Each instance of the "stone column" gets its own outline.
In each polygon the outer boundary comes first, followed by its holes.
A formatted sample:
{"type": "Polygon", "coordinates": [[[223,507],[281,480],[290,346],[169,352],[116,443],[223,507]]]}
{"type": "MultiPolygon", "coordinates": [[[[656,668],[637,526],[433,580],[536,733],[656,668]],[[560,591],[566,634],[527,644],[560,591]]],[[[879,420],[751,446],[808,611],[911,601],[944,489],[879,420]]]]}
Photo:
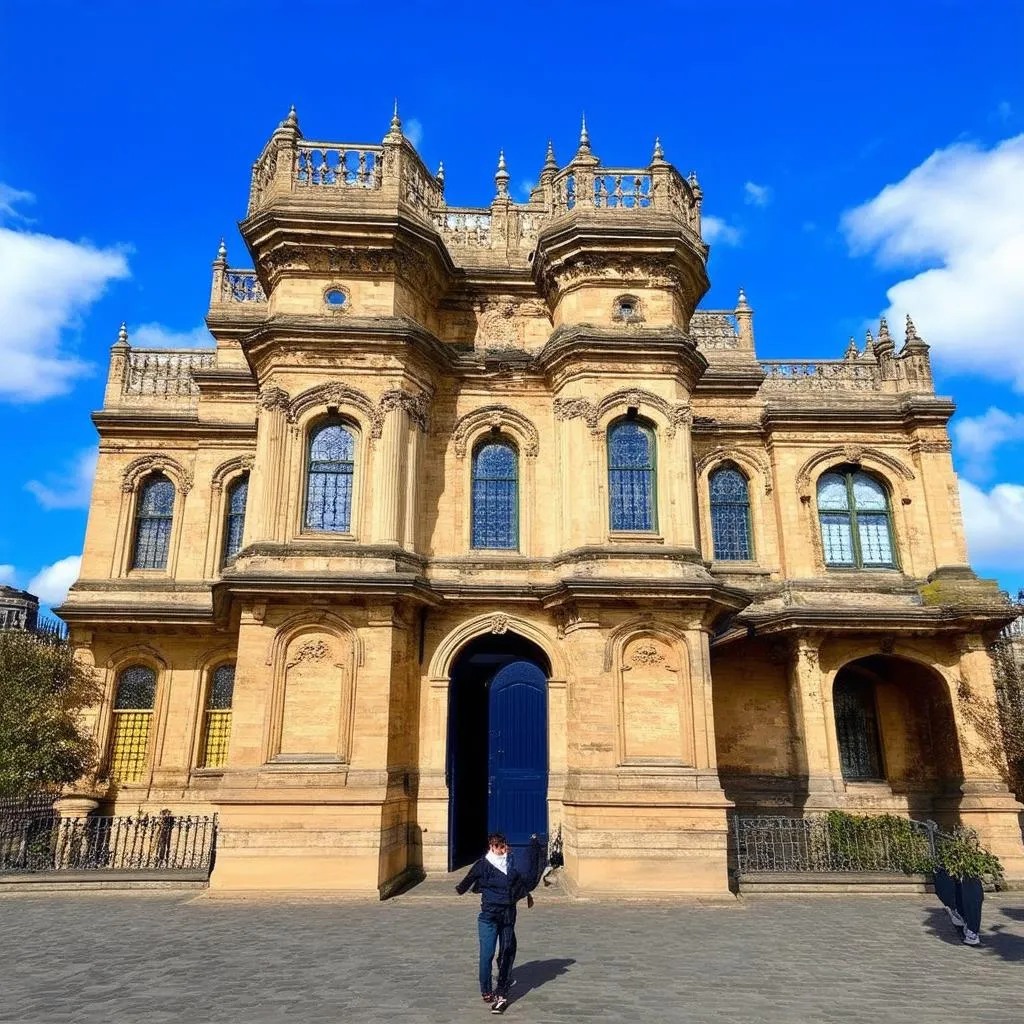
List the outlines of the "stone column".
{"type": "Polygon", "coordinates": [[[85,822],[88,818],[99,806],[99,800],[89,792],[68,793],[55,801],[53,807],[59,816],[57,826],[57,839],[54,850],[54,866],[59,869],[73,869],[80,864],[81,857],[86,851],[88,844],[85,822]]]}
{"type": "Polygon", "coordinates": [[[414,429],[408,434],[407,453],[407,467],[405,491],[405,501],[404,546],[408,551],[417,552],[419,539],[417,535],[418,511],[420,444],[420,429],[414,429]]]}
{"type": "Polygon", "coordinates": [[[677,449],[679,453],[677,486],[679,490],[680,507],[678,517],[679,532],[678,542],[681,547],[699,549],[699,543],[696,533],[696,486],[691,434],[692,415],[687,409],[684,420],[677,425],[678,437],[677,449]]]}
{"type": "Polygon", "coordinates": [[[405,483],[409,425],[409,414],[403,403],[396,401],[383,404],[384,418],[381,438],[377,443],[374,464],[374,504],[371,537],[376,544],[399,545],[404,541],[405,483]]]}
{"type": "Polygon", "coordinates": [[[244,529],[244,546],[259,541],[278,540],[281,497],[285,490],[284,459],[287,435],[287,410],[289,398],[286,392],[276,387],[270,387],[261,391],[259,399],[260,410],[258,420],[257,443],[249,502],[244,529]]]}
{"type": "Polygon", "coordinates": [[[806,779],[808,805],[835,806],[835,781],[838,752],[834,722],[831,718],[831,701],[825,698],[823,676],[819,661],[819,639],[807,637],[797,637],[789,658],[789,701],[793,732],[796,739],[796,757],[798,774],[806,779]]]}
{"type": "Polygon", "coordinates": [[[992,660],[982,637],[976,634],[969,634],[958,640],[960,681],[949,686],[963,769],[962,795],[956,810],[961,823],[976,830],[982,843],[1000,858],[1007,878],[1018,883],[1024,879],[1024,853],[1018,816],[1022,808],[1010,792],[1004,781],[1005,758],[998,719],[992,660]]]}

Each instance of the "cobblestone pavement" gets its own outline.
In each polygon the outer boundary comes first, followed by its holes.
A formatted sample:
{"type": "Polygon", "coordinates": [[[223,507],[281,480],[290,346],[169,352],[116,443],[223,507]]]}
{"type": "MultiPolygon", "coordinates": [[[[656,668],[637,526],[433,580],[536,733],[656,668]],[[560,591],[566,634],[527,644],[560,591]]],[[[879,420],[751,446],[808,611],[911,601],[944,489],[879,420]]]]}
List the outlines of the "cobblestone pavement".
{"type": "MultiPolygon", "coordinates": [[[[547,900],[539,893],[537,907],[520,913],[518,979],[506,1017],[523,1022],[597,1021],[778,1022],[941,1022],[1005,1024],[1024,1019],[1024,894],[1004,894],[986,900],[981,949],[964,947],[933,897],[763,897],[730,904],[641,904],[547,900]]],[[[218,898],[196,893],[53,893],[0,898],[0,1021],[21,1024],[146,1024],[244,1022],[456,1022],[490,1019],[475,987],[475,899],[398,899],[385,903],[276,897],[218,898]]]]}

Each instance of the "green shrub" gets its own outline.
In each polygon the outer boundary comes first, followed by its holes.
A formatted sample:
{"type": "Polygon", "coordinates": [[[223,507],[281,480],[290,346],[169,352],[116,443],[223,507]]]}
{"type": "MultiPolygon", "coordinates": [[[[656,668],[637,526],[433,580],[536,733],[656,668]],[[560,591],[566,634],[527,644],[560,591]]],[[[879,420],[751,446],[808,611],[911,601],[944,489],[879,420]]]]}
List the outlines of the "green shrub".
{"type": "Polygon", "coordinates": [[[937,862],[950,876],[961,880],[971,877],[978,878],[984,882],[998,883],[1003,879],[1002,865],[996,856],[982,847],[977,833],[971,828],[964,826],[957,826],[948,834],[939,834],[937,838],[937,862]]]}
{"type": "Polygon", "coordinates": [[[920,874],[932,872],[934,865],[930,836],[920,825],[895,815],[855,815],[835,810],[823,815],[821,831],[817,841],[827,852],[829,870],[876,871],[899,871],[909,874],[920,874]]]}

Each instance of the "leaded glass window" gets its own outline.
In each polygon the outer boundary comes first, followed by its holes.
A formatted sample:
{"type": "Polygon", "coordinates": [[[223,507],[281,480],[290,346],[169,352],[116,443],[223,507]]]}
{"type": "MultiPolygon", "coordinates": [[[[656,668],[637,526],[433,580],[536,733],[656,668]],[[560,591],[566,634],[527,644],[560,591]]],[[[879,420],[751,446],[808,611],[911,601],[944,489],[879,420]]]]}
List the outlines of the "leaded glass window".
{"type": "Polygon", "coordinates": [[[215,670],[210,681],[204,717],[203,738],[203,746],[200,762],[201,767],[216,768],[223,767],[226,762],[230,735],[235,668],[235,664],[222,664],[215,670]]]}
{"type": "Polygon", "coordinates": [[[135,541],[132,565],[135,569],[166,569],[173,518],[175,490],[173,483],[164,475],[157,473],[146,478],[139,490],[136,515],[135,541]]]}
{"type": "Polygon", "coordinates": [[[652,531],[656,528],[655,441],[653,430],[639,420],[625,419],[612,424],[608,433],[609,500],[611,529],[615,531],[652,531]]]}
{"type": "Polygon", "coordinates": [[[736,467],[726,466],[713,471],[709,479],[714,559],[721,560],[745,561],[752,559],[752,553],[748,483],[746,478],[736,467]]]}
{"type": "Polygon", "coordinates": [[[224,561],[227,562],[235,557],[242,546],[249,479],[248,475],[244,475],[233,483],[228,492],[225,528],[224,561]]]}
{"type": "Polygon", "coordinates": [[[355,436],[351,428],[340,422],[330,422],[317,428],[310,437],[306,506],[304,522],[306,530],[347,533],[351,531],[351,513],[354,470],[355,436]]]}
{"type": "Polygon", "coordinates": [[[828,566],[867,568],[896,566],[890,510],[886,491],[878,481],[869,474],[851,468],[824,473],[818,480],[817,497],[825,561],[828,566]]]}
{"type": "Polygon", "coordinates": [[[156,674],[150,667],[138,665],[124,669],[118,677],[112,714],[113,722],[109,762],[111,778],[116,782],[127,783],[142,781],[147,761],[149,736],[155,696],[156,674]]]}
{"type": "Polygon", "coordinates": [[[842,674],[836,680],[833,693],[836,726],[842,776],[849,781],[884,779],[875,706],[874,688],[870,681],[842,674]]]}
{"type": "Polygon", "coordinates": [[[482,442],[474,451],[472,465],[472,547],[486,549],[507,549],[514,550],[518,548],[518,454],[512,444],[504,440],[482,442]]]}

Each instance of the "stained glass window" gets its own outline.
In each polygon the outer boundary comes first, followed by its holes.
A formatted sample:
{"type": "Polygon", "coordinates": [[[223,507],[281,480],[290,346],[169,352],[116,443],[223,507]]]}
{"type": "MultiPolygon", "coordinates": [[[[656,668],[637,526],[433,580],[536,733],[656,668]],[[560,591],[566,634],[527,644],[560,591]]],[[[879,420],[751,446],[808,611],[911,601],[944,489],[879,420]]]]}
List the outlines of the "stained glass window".
{"type": "Polygon", "coordinates": [[[719,560],[750,560],[752,556],[748,486],[747,478],[735,467],[726,466],[716,470],[709,476],[714,559],[719,560]]]}
{"type": "Polygon", "coordinates": [[[306,506],[304,523],[307,530],[348,533],[351,528],[351,513],[354,467],[355,437],[351,428],[339,422],[329,422],[315,430],[310,439],[306,506]]]}
{"type": "Polygon", "coordinates": [[[230,735],[235,668],[234,664],[222,664],[215,670],[211,679],[204,716],[203,747],[200,759],[200,766],[211,768],[223,767],[227,760],[228,746],[230,735]]]}
{"type": "Polygon", "coordinates": [[[249,478],[247,474],[234,482],[228,492],[225,528],[224,562],[234,558],[242,547],[249,478]]]}
{"type": "Polygon", "coordinates": [[[476,448],[473,455],[472,472],[472,547],[487,549],[518,549],[518,456],[515,448],[506,440],[486,441],[476,448]]]}
{"type": "Polygon", "coordinates": [[[139,490],[136,515],[135,541],[132,567],[138,569],[166,569],[173,518],[175,491],[173,483],[164,475],[157,473],[146,478],[139,490]]]}
{"type": "Polygon", "coordinates": [[[146,767],[149,737],[155,693],[156,679],[155,672],[147,666],[133,666],[121,671],[117,681],[113,711],[113,723],[109,761],[111,778],[118,782],[140,782],[146,767]]]}
{"type": "Polygon", "coordinates": [[[878,780],[884,778],[875,708],[874,687],[869,681],[842,674],[836,680],[833,692],[837,737],[843,778],[849,780],[878,780]]]}
{"type": "Polygon", "coordinates": [[[653,430],[641,422],[632,418],[613,423],[608,433],[609,496],[611,529],[627,531],[653,531],[656,527],[655,504],[655,442],[653,430]]]}
{"type": "Polygon", "coordinates": [[[895,567],[890,510],[887,495],[881,484],[867,473],[850,469],[825,473],[819,478],[817,490],[818,509],[826,564],[832,566],[865,567],[895,567]]]}

